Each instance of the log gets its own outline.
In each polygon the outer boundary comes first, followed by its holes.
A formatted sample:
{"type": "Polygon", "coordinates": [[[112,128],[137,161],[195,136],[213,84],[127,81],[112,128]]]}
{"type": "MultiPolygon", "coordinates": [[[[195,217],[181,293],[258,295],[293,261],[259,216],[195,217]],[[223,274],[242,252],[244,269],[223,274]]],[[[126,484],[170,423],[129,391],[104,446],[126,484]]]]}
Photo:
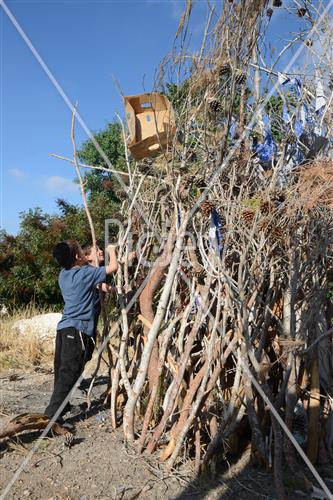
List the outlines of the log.
{"type": "MultiPolygon", "coordinates": [[[[145,339],[147,339],[150,330],[154,319],[153,302],[155,294],[159,287],[165,275],[165,272],[169,265],[173,248],[175,237],[175,233],[173,229],[170,232],[162,254],[157,259],[155,263],[150,276],[145,287],[140,296],[139,300],[141,313],[139,319],[143,322],[145,339]]],[[[152,391],[154,386],[158,380],[157,369],[159,353],[158,350],[158,344],[156,340],[152,349],[148,369],[148,375],[150,394],[152,391]]]]}
{"type": "MultiPolygon", "coordinates": [[[[49,417],[43,414],[37,413],[25,413],[17,416],[11,420],[7,424],[3,424],[0,428],[0,439],[7,438],[28,430],[32,431],[45,429],[48,425],[50,421],[49,417]]],[[[68,429],[67,429],[57,422],[54,422],[51,429],[55,434],[60,435],[64,435],[69,433],[68,429]]]]}

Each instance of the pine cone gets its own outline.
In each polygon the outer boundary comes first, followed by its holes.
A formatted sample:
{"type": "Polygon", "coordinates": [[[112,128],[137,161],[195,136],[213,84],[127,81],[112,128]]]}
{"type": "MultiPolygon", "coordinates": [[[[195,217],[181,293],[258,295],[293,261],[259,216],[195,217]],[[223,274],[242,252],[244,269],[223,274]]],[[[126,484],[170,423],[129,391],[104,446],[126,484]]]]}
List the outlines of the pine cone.
{"type": "Polygon", "coordinates": [[[140,172],[141,173],[145,174],[146,173],[150,172],[151,168],[151,166],[144,162],[140,163],[137,164],[139,165],[137,165],[140,172]]]}
{"type": "Polygon", "coordinates": [[[113,184],[111,180],[107,179],[103,179],[102,183],[103,187],[103,189],[107,190],[111,190],[113,186],[113,184]]]}
{"type": "Polygon", "coordinates": [[[259,226],[259,231],[265,231],[269,229],[270,225],[270,221],[268,219],[264,219],[260,221],[259,226]]]}
{"type": "Polygon", "coordinates": [[[282,240],[284,235],[283,230],[279,227],[272,227],[270,231],[270,237],[275,240],[282,240]]]}
{"type": "Polygon", "coordinates": [[[273,0],[273,7],[281,7],[282,5],[282,0],[273,0]]]}
{"type": "Polygon", "coordinates": [[[290,130],[290,131],[287,132],[284,139],[285,141],[285,143],[291,144],[295,144],[297,141],[297,137],[294,132],[290,130]]]}
{"type": "Polygon", "coordinates": [[[307,11],[307,9],[305,8],[299,8],[297,12],[298,16],[300,17],[304,17],[307,11]]]}
{"type": "Polygon", "coordinates": [[[231,68],[229,64],[227,63],[226,63],[222,65],[219,71],[219,77],[222,78],[229,75],[231,71],[231,68]]]}
{"type": "Polygon", "coordinates": [[[253,221],[254,217],[254,211],[249,209],[245,209],[247,210],[243,210],[242,215],[241,215],[243,220],[247,223],[251,223],[253,221]]]}
{"type": "Polygon", "coordinates": [[[225,268],[226,266],[229,270],[230,269],[233,263],[234,259],[233,260],[232,255],[227,255],[224,262],[225,262],[225,268]]]}
{"type": "Polygon", "coordinates": [[[209,107],[211,111],[216,112],[221,112],[222,109],[221,106],[220,102],[218,100],[212,99],[209,103],[209,107]]]}
{"type": "Polygon", "coordinates": [[[267,215],[271,213],[274,208],[274,204],[270,201],[262,201],[260,205],[260,210],[263,215],[267,215]]]}
{"type": "Polygon", "coordinates": [[[283,192],[278,190],[271,192],[271,202],[273,202],[276,207],[278,206],[285,201],[285,196],[283,192]]]}
{"type": "Polygon", "coordinates": [[[268,8],[266,12],[266,13],[269,18],[272,17],[273,13],[273,9],[272,8],[268,8]]]}
{"type": "Polygon", "coordinates": [[[230,269],[230,267],[231,269],[234,262],[234,257],[233,253],[230,254],[225,257],[225,267],[230,269]]]}
{"type": "Polygon", "coordinates": [[[241,70],[237,70],[235,76],[235,80],[236,84],[240,85],[245,83],[246,81],[246,76],[241,70]]]}
{"type": "Polygon", "coordinates": [[[204,216],[208,217],[215,208],[215,204],[212,202],[208,200],[204,200],[206,201],[203,201],[200,208],[204,216]]]}

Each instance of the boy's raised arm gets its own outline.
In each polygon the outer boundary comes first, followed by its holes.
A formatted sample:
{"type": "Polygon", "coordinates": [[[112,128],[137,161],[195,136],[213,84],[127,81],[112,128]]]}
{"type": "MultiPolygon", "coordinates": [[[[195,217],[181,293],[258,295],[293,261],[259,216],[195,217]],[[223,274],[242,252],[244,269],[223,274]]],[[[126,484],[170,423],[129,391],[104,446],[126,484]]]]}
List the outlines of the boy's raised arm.
{"type": "Polygon", "coordinates": [[[118,269],[118,264],[116,254],[116,246],[114,245],[108,245],[107,249],[109,257],[109,263],[106,267],[105,265],[107,275],[108,274],[111,274],[117,271],[118,269]]]}

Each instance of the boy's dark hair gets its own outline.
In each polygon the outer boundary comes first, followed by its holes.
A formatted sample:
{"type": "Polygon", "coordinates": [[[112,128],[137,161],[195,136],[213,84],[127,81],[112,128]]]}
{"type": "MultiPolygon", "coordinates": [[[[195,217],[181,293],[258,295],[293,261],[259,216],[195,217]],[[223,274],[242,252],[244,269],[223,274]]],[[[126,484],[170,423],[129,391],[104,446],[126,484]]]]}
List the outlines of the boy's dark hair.
{"type": "Polygon", "coordinates": [[[82,249],[85,256],[87,257],[91,252],[93,248],[93,245],[91,244],[86,244],[82,249]]]}
{"type": "Polygon", "coordinates": [[[61,242],[56,245],[53,250],[53,256],[56,261],[62,268],[69,269],[73,266],[76,260],[77,255],[80,255],[82,252],[80,245],[76,240],[66,240],[68,241],[61,242]]]}

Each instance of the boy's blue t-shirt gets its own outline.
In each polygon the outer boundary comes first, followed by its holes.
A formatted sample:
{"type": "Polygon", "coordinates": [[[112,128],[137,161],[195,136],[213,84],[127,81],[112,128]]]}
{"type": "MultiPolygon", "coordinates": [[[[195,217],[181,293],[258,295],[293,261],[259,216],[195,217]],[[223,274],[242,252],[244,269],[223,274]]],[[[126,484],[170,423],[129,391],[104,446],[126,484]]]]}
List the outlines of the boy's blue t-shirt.
{"type": "Polygon", "coordinates": [[[94,324],[94,304],[96,296],[96,286],[106,280],[106,267],[94,267],[90,265],[86,265],[78,268],[72,268],[68,270],[64,269],[61,270],[58,281],[65,304],[62,318],[58,324],[57,330],[69,327],[73,327],[89,336],[93,336],[94,324]]]}

